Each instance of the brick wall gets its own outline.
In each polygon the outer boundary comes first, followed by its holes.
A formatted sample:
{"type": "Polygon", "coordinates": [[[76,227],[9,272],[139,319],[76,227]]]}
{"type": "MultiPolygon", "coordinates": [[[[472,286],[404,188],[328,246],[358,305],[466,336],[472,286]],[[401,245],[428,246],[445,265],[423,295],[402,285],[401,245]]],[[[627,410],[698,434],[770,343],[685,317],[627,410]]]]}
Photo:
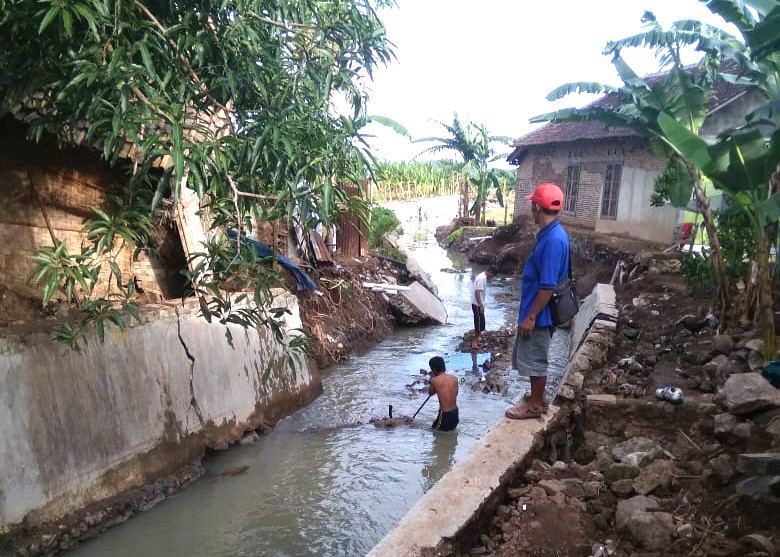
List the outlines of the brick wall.
{"type": "MultiPolygon", "coordinates": [[[[515,223],[530,213],[530,202],[525,200],[524,196],[532,191],[534,186],[543,182],[554,182],[566,191],[567,171],[570,165],[580,165],[580,178],[576,205],[573,211],[562,213],[561,222],[595,229],[600,214],[601,198],[607,164],[623,163],[624,167],[629,167],[660,172],[664,165],[664,161],[655,156],[647,143],[637,138],[572,142],[547,146],[530,147],[518,168],[515,204],[515,223]]],[[[621,189],[632,185],[623,183],[621,189]]]]}
{"type": "MultiPolygon", "coordinates": [[[[24,129],[17,123],[4,118],[0,120],[0,197],[3,201],[0,205],[0,283],[21,294],[40,297],[42,288],[29,280],[36,264],[28,258],[36,247],[54,245],[46,221],[47,216],[56,239],[65,240],[69,252],[77,253],[88,243],[82,229],[86,217],[90,215],[92,206],[104,208],[103,197],[121,177],[114,175],[109,167],[96,154],[83,149],[61,150],[47,141],[37,144],[24,140],[24,129]]],[[[117,262],[125,280],[135,274],[143,275],[142,281],[154,290],[163,290],[152,268],[154,263],[145,257],[135,264],[132,260],[132,245],[116,249],[117,262]]],[[[105,278],[108,274],[107,264],[100,277],[105,278]]],[[[105,286],[97,289],[102,293],[105,286]]]]}

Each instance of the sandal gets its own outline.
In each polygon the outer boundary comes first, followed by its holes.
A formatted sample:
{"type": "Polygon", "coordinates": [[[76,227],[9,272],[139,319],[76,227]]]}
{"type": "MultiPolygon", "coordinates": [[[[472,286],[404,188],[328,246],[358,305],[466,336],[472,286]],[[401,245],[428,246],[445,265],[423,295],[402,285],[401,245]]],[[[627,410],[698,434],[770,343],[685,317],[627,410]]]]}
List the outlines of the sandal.
{"type": "MultiPolygon", "coordinates": [[[[541,412],[544,414],[548,413],[549,407],[549,400],[545,397],[544,396],[541,408],[541,412]]],[[[527,403],[530,399],[530,392],[528,392],[523,395],[522,400],[523,402],[527,403]]]]}
{"type": "Polygon", "coordinates": [[[543,413],[540,409],[534,410],[525,405],[509,407],[505,412],[505,416],[510,419],[519,420],[541,418],[543,413]]]}

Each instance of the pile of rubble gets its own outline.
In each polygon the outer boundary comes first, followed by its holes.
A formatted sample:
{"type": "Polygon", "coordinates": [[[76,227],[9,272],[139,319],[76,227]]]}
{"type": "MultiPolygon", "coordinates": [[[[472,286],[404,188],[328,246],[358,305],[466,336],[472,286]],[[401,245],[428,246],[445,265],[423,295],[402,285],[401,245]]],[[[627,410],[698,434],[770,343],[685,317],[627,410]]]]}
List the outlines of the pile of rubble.
{"type": "Polygon", "coordinates": [[[775,519],[780,508],[780,392],[764,375],[763,343],[752,331],[732,330],[717,335],[718,320],[681,293],[686,292],[672,266],[648,260],[631,276],[634,265],[623,269],[625,287],[618,290],[619,319],[607,319],[578,346],[556,401],[560,409],[536,458],[519,476],[473,546],[457,555],[525,556],[586,555],[595,557],[728,556],[780,556],[780,523],[775,519]],[[660,396],[668,386],[681,390],[680,400],[669,401],[660,396]],[[640,283],[645,292],[635,292],[640,283]]]}

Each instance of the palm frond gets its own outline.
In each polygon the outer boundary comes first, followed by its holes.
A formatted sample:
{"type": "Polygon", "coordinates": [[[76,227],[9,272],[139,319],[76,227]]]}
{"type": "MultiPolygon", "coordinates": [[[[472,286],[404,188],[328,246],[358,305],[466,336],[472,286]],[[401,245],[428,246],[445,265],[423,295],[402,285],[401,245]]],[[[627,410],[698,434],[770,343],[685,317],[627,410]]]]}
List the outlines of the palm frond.
{"type": "Polygon", "coordinates": [[[560,86],[547,94],[546,99],[549,101],[555,101],[572,94],[605,94],[617,91],[617,89],[611,86],[595,82],[572,82],[560,86]]]}

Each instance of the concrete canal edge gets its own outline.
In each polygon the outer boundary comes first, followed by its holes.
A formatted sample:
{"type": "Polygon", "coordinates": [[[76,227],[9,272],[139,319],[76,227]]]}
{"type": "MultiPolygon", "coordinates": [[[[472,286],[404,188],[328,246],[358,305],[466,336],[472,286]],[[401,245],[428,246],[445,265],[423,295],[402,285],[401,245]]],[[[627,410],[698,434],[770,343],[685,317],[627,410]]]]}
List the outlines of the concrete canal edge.
{"type": "MultiPolygon", "coordinates": [[[[471,448],[465,458],[435,484],[410,510],[393,529],[369,552],[368,557],[425,557],[451,553],[458,541],[475,536],[483,519],[491,515],[500,501],[509,484],[526,464],[534,451],[554,428],[560,413],[559,407],[552,406],[545,419],[517,421],[503,418],[477,443],[471,448]]],[[[559,389],[558,400],[575,399],[581,387],[586,372],[603,361],[614,334],[618,315],[614,289],[609,285],[599,283],[581,305],[580,310],[571,327],[571,354],[559,389]]]]}

